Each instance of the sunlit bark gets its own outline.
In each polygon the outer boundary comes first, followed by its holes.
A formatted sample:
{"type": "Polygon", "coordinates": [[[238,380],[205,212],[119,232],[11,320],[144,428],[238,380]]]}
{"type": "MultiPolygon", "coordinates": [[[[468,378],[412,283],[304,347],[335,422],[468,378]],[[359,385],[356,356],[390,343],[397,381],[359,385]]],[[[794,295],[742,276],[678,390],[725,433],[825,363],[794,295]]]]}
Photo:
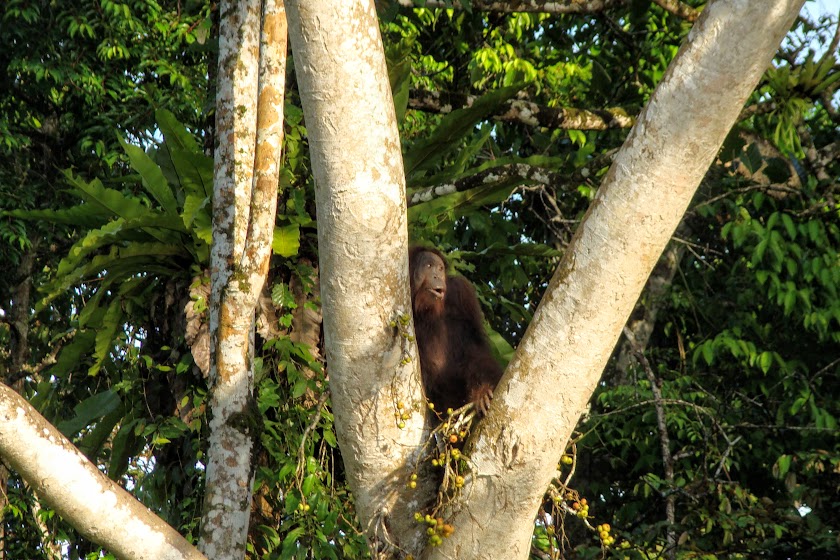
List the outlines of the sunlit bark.
{"type": "Polygon", "coordinates": [[[37,492],[39,496],[82,534],[118,557],[135,560],[206,560],[204,556],[173,529],[102,472],[23,398],[7,386],[0,384],[0,456],[13,469],[37,492]]]}
{"type": "Polygon", "coordinates": [[[219,55],[219,76],[217,106],[217,139],[213,209],[213,247],[211,253],[211,289],[210,312],[211,353],[210,370],[211,395],[210,404],[211,414],[205,501],[200,543],[202,551],[213,559],[241,559],[245,553],[253,477],[252,458],[253,444],[260,434],[260,415],[253,396],[253,340],[255,328],[255,308],[267,274],[274,226],[282,136],[286,41],[285,11],[281,2],[265,1],[261,18],[259,0],[222,2],[219,55]]]}
{"type": "Polygon", "coordinates": [[[378,24],[372,1],[309,0],[288,2],[290,36],[315,175],[321,284],[327,364],[339,443],[361,523],[377,557],[398,557],[420,550],[422,534],[412,516],[434,493],[431,480],[413,491],[406,489],[418,445],[424,441],[425,409],[410,331],[410,303],[407,273],[407,238],[405,184],[398,132],[378,24]]]}
{"type": "Polygon", "coordinates": [[[739,113],[803,4],[802,0],[720,0],[707,6],[623,145],[559,267],[497,391],[493,407],[467,450],[475,467],[462,501],[453,511],[454,534],[429,556],[433,558],[528,558],[534,517],[570,436],[597,383],[625,323],[647,279],[683,215],[695,191],[739,113]]]}

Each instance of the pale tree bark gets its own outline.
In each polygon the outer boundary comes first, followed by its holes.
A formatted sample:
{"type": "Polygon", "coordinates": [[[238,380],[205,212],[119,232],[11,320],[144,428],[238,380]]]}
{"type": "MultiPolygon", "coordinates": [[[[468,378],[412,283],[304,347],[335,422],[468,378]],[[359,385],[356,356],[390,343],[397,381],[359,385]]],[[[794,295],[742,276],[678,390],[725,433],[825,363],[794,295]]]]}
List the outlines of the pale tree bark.
{"type": "Polygon", "coordinates": [[[695,191],[746,100],[770,62],[775,51],[803,4],[803,0],[720,0],[707,6],[617,155],[614,162],[555,275],[498,389],[486,422],[480,424],[466,451],[474,467],[461,501],[453,508],[451,521],[456,532],[428,557],[432,558],[528,558],[534,517],[566,444],[599,379],[619,335],[649,275],[683,215],[695,191]]]}
{"type": "Polygon", "coordinates": [[[407,227],[404,173],[397,127],[381,39],[373,1],[294,0],[288,2],[290,37],[307,128],[315,179],[322,300],[327,364],[339,445],[361,522],[367,533],[374,557],[399,557],[420,552],[424,536],[412,515],[434,496],[435,484],[429,477],[414,491],[406,488],[419,448],[427,438],[426,413],[411,329],[410,296],[408,290],[407,227]]]}
{"type": "MultiPolygon", "coordinates": [[[[470,483],[450,516],[456,533],[427,555],[437,558],[527,558],[534,516],[564,448],[646,280],[675,229],[708,166],[800,7],[802,0],[777,0],[767,3],[728,0],[709,6],[628,138],[557,273],[497,393],[492,410],[467,449],[474,467],[470,483]]],[[[401,433],[393,427],[394,400],[417,399],[416,372],[393,366],[401,354],[400,343],[387,321],[408,307],[405,283],[405,258],[402,180],[393,121],[387,82],[372,6],[324,1],[290,3],[290,29],[315,170],[327,353],[339,438],[361,521],[375,541],[384,525],[391,531],[385,536],[408,552],[417,550],[401,531],[412,510],[424,502],[400,491],[405,461],[416,448],[421,422],[412,420],[401,433]]]]}
{"type": "Polygon", "coordinates": [[[253,444],[260,434],[261,423],[253,392],[255,309],[268,270],[276,208],[283,125],[283,103],[286,53],[286,23],[282,0],[264,0],[262,18],[260,0],[222,2],[220,8],[219,72],[217,102],[217,146],[215,160],[210,316],[211,350],[210,374],[211,392],[210,407],[211,413],[205,501],[200,544],[201,550],[214,560],[241,559],[245,553],[253,477],[252,458],[253,444]]]}
{"type": "Polygon", "coordinates": [[[97,468],[66,438],[31,406],[27,401],[6,385],[0,384],[0,453],[5,462],[21,476],[43,500],[88,539],[102,546],[119,558],[135,560],[207,560],[204,556],[178,533],[97,468]]]}

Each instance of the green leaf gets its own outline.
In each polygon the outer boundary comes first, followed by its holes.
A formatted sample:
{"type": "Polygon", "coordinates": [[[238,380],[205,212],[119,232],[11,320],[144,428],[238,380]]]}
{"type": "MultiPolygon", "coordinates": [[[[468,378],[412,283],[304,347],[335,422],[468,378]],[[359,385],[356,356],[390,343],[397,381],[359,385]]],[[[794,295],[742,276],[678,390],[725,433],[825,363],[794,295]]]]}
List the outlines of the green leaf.
{"type": "Polygon", "coordinates": [[[143,149],[126,143],[123,138],[118,136],[119,141],[129,158],[131,166],[141,175],[143,185],[146,190],[160,206],[167,215],[177,215],[178,211],[177,203],[170,187],[160,168],[146,153],[143,149]]]}
{"type": "Polygon", "coordinates": [[[94,345],[96,332],[91,329],[86,330],[77,331],[71,342],[61,350],[55,365],[50,370],[50,374],[58,378],[63,378],[71,373],[78,372],[81,364],[94,345]]]}
{"type": "Polygon", "coordinates": [[[783,479],[789,471],[790,467],[792,463],[792,455],[782,454],[778,459],[776,463],[776,467],[773,473],[775,477],[779,479],[783,479]]]}
{"type": "Polygon", "coordinates": [[[460,148],[461,142],[466,135],[472,132],[477,124],[498,110],[514,95],[522,89],[522,85],[515,85],[493,91],[475,100],[471,107],[456,110],[442,118],[440,123],[430,136],[423,140],[417,142],[404,156],[404,164],[407,177],[431,168],[460,148]]]}
{"type": "Polygon", "coordinates": [[[166,144],[172,147],[196,153],[200,152],[201,148],[193,135],[189,133],[185,126],[176,119],[173,113],[165,109],[159,109],[155,111],[155,115],[158,126],[163,134],[166,144]]]}
{"type": "Polygon", "coordinates": [[[411,81],[411,49],[413,42],[406,39],[402,41],[397,45],[387,50],[388,69],[389,79],[393,97],[397,121],[402,122],[406,112],[409,99],[409,93],[411,81]]]}
{"type": "Polygon", "coordinates": [[[301,486],[301,491],[304,496],[308,496],[311,494],[316,482],[317,478],[315,475],[309,474],[311,475],[306,476],[301,486]]]}
{"type": "Polygon", "coordinates": [[[488,245],[482,250],[477,252],[463,251],[460,253],[462,257],[476,256],[481,255],[487,256],[500,255],[507,255],[526,256],[550,258],[553,257],[561,257],[563,252],[544,244],[534,243],[522,243],[511,245],[504,244],[499,242],[488,245]]]}
{"type": "Polygon", "coordinates": [[[138,419],[125,419],[112,442],[111,456],[108,468],[108,476],[113,480],[119,480],[127,470],[129,458],[136,453],[136,448],[144,443],[142,439],[137,436],[135,428],[140,422],[138,419]]]}
{"type": "Polygon", "coordinates": [[[92,376],[97,374],[105,361],[109,356],[118,332],[122,326],[122,303],[119,299],[115,299],[110,305],[104,315],[101,328],[97,330],[95,342],[95,361],[88,371],[88,375],[92,376]]]}
{"type": "Polygon", "coordinates": [[[485,324],[485,330],[488,336],[494,356],[503,366],[506,366],[512,358],[515,351],[513,347],[497,332],[485,324]]]}
{"type": "Polygon", "coordinates": [[[283,546],[281,556],[281,558],[291,558],[294,554],[297,548],[297,541],[305,532],[305,528],[300,526],[291,530],[285,537],[283,541],[283,546]]]}
{"type": "Polygon", "coordinates": [[[805,404],[809,401],[810,397],[810,393],[806,391],[798,396],[794,401],[790,407],[789,411],[792,416],[797,414],[805,404]]]}
{"type": "Polygon", "coordinates": [[[75,416],[71,419],[60,422],[57,427],[65,436],[71,437],[87,426],[93,421],[106,415],[122,407],[122,402],[118,395],[111,390],[106,390],[82,401],[74,407],[75,416]]]}
{"type": "MultiPolygon", "coordinates": [[[[812,89],[812,94],[817,96],[840,80],[840,72],[834,72],[819,84],[812,89]]],[[[833,59],[830,57],[826,57],[829,61],[833,59]]]]}
{"type": "Polygon", "coordinates": [[[731,129],[731,130],[727,137],[724,141],[721,148],[719,157],[723,162],[727,163],[733,160],[741,154],[746,144],[740,133],[744,132],[740,127],[736,126],[731,129]]]}
{"type": "Polygon", "coordinates": [[[98,306],[108,290],[98,289],[92,298],[86,301],[79,314],[78,325],[80,329],[85,329],[89,327],[96,327],[101,325],[101,320],[105,313],[106,309],[98,306]]]}
{"type": "Polygon", "coordinates": [[[793,288],[785,293],[783,301],[784,313],[785,316],[789,316],[793,309],[796,301],[797,292],[793,288]]]}
{"type": "Polygon", "coordinates": [[[702,345],[701,348],[702,355],[707,365],[712,365],[714,358],[714,351],[712,343],[707,342],[702,345]]]}
{"type": "Polygon", "coordinates": [[[761,167],[763,160],[758,145],[755,143],[751,143],[747,148],[745,152],[741,154],[740,159],[749,172],[755,174],[761,167]]]}
{"type": "Polygon", "coordinates": [[[275,227],[273,235],[272,245],[272,249],[274,253],[284,257],[297,256],[300,245],[300,229],[298,224],[289,224],[284,226],[275,227]]]}
{"type": "Polygon", "coordinates": [[[411,206],[408,210],[408,218],[410,223],[418,223],[422,218],[440,223],[466,214],[473,210],[486,205],[496,204],[506,199],[510,194],[522,181],[518,179],[504,181],[494,184],[482,186],[432,199],[432,200],[411,206]]]}
{"type": "Polygon", "coordinates": [[[45,295],[36,306],[36,310],[40,311],[54,299],[66,291],[69,287],[95,275],[107,270],[108,279],[112,282],[124,279],[138,274],[158,272],[162,274],[171,274],[175,266],[165,266],[169,257],[189,257],[183,246],[173,244],[151,243],[134,243],[125,247],[118,247],[112,246],[108,254],[102,255],[97,255],[86,264],[46,285],[42,290],[45,295]]]}
{"type": "Polygon", "coordinates": [[[294,383],[292,393],[292,398],[298,398],[302,396],[306,391],[308,387],[308,383],[306,378],[300,377],[294,383]]]}
{"type": "Polygon", "coordinates": [[[61,260],[58,266],[57,276],[61,277],[75,270],[88,255],[106,245],[126,241],[159,241],[165,243],[177,243],[181,239],[177,234],[186,233],[180,219],[176,216],[169,216],[154,214],[149,214],[140,217],[127,220],[120,218],[113,220],[101,228],[89,231],[86,235],[72,246],[65,257],[61,260]]]}
{"type": "Polygon", "coordinates": [[[165,140],[164,144],[159,148],[156,160],[170,184],[177,185],[187,194],[197,196],[201,199],[212,197],[213,177],[213,159],[203,153],[201,147],[194,136],[167,110],[157,110],[156,115],[157,121],[165,140]]]}
{"type": "Polygon", "coordinates": [[[29,220],[41,220],[52,223],[57,223],[89,228],[99,227],[113,217],[113,214],[100,206],[89,204],[83,204],[64,209],[50,210],[15,210],[4,212],[0,212],[0,215],[6,215],[29,220]]]}
{"type": "Polygon", "coordinates": [[[65,173],[69,182],[76,187],[80,196],[89,203],[97,205],[109,212],[114,216],[129,219],[151,214],[151,210],[138,200],[127,197],[118,191],[104,187],[98,178],[88,182],[74,176],[69,171],[65,173]]]}
{"type": "Polygon", "coordinates": [[[105,443],[111,435],[114,428],[124,416],[125,410],[122,404],[106,415],[96,424],[95,428],[86,435],[78,445],[80,451],[82,451],[88,458],[93,459],[98,455],[105,443]]]}
{"type": "Polygon", "coordinates": [[[782,213],[781,217],[783,225],[788,235],[791,240],[795,240],[797,235],[797,229],[790,215],[786,213],[782,213]]]}
{"type": "Polygon", "coordinates": [[[212,242],[211,205],[211,198],[202,195],[188,194],[185,199],[184,210],[181,215],[182,221],[187,230],[191,231],[194,237],[201,241],[209,246],[212,242]]]}
{"type": "Polygon", "coordinates": [[[759,359],[759,366],[763,373],[767,374],[773,362],[773,352],[765,351],[760,354],[759,359]]]}

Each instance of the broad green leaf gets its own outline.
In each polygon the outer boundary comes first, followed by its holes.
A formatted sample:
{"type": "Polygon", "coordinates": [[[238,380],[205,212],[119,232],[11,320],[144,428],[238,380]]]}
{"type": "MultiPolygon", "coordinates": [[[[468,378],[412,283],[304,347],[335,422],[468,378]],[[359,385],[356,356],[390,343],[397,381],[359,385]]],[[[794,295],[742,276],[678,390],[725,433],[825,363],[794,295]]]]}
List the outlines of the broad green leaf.
{"type": "Polygon", "coordinates": [[[497,332],[485,324],[485,330],[491,345],[491,350],[498,361],[505,367],[512,358],[515,351],[513,347],[497,332]]]}
{"type": "Polygon", "coordinates": [[[300,245],[300,230],[298,224],[291,224],[281,227],[275,227],[273,235],[272,245],[272,249],[274,253],[284,257],[291,257],[297,255],[300,245]]]}
{"type": "Polygon", "coordinates": [[[462,173],[466,170],[469,162],[474,160],[479,153],[486,147],[487,143],[490,139],[493,131],[493,126],[488,124],[484,124],[471,142],[459,151],[452,165],[448,167],[447,171],[462,173]]]}
{"type": "Polygon", "coordinates": [[[306,378],[300,377],[294,382],[292,392],[292,397],[297,398],[301,397],[306,391],[308,387],[308,382],[306,378]]]}
{"type": "Polygon", "coordinates": [[[103,317],[102,325],[97,331],[95,341],[95,361],[88,371],[88,375],[94,376],[98,373],[105,361],[109,356],[114,345],[114,341],[118,332],[122,326],[122,302],[118,299],[114,299],[111,303],[103,317]]]}
{"type": "Polygon", "coordinates": [[[81,239],[74,244],[59,264],[57,274],[62,276],[77,268],[84,258],[104,246],[114,243],[129,241],[159,241],[165,243],[178,243],[180,239],[179,233],[186,233],[181,221],[178,217],[162,215],[155,213],[128,220],[120,218],[113,220],[99,229],[91,230],[81,239]]]}
{"type": "Polygon", "coordinates": [[[311,494],[316,482],[317,477],[311,474],[305,477],[301,487],[301,491],[304,496],[308,496],[311,494]]]}
{"type": "Polygon", "coordinates": [[[143,149],[126,143],[122,137],[118,137],[119,141],[129,158],[131,165],[142,177],[142,185],[160,206],[167,215],[176,215],[178,211],[178,206],[169,184],[160,169],[143,149]]]}
{"type": "Polygon", "coordinates": [[[59,378],[63,378],[72,373],[80,373],[81,369],[80,365],[84,362],[85,357],[89,354],[95,343],[96,332],[91,329],[86,330],[77,331],[70,342],[62,348],[59,354],[55,365],[50,368],[50,374],[59,378]]]}
{"type": "Polygon", "coordinates": [[[112,442],[111,456],[108,468],[108,476],[113,480],[119,480],[127,470],[129,458],[135,454],[137,450],[136,448],[143,444],[143,440],[138,437],[135,429],[138,425],[140,421],[136,419],[130,419],[126,418],[123,422],[112,442]]]}
{"type": "Polygon", "coordinates": [[[181,148],[175,148],[165,145],[160,148],[158,157],[161,168],[170,181],[179,185],[184,194],[190,194],[208,198],[212,198],[213,188],[213,177],[214,173],[212,157],[207,156],[202,153],[189,151],[181,148]]]}
{"type": "Polygon", "coordinates": [[[135,218],[151,214],[151,210],[138,200],[130,198],[115,190],[104,187],[101,181],[97,179],[87,182],[73,175],[69,171],[65,173],[69,182],[76,188],[79,195],[87,202],[98,205],[108,211],[115,217],[121,217],[126,219],[135,218]]]}
{"type": "Polygon", "coordinates": [[[93,421],[106,415],[116,410],[122,406],[122,402],[119,396],[114,392],[110,390],[106,390],[82,401],[74,407],[74,412],[75,416],[71,419],[59,423],[57,427],[65,436],[71,437],[87,426],[93,421]]]}
{"type": "Polygon", "coordinates": [[[407,177],[428,169],[432,167],[460,148],[461,142],[465,136],[473,131],[476,125],[499,109],[506,102],[521,89],[522,85],[515,85],[493,91],[475,100],[471,107],[456,110],[442,118],[440,124],[429,137],[416,143],[404,156],[404,164],[407,177]]]}
{"type": "Polygon", "coordinates": [[[156,109],[155,115],[158,126],[163,134],[166,144],[172,147],[193,152],[200,152],[201,148],[195,138],[175,117],[169,110],[163,109],[156,109]]]}
{"type": "Polygon", "coordinates": [[[95,275],[107,270],[111,281],[132,276],[137,274],[153,272],[172,273],[173,266],[164,266],[169,257],[178,257],[189,258],[189,254],[182,245],[155,243],[134,243],[128,246],[120,248],[112,246],[108,254],[97,255],[86,264],[46,285],[41,291],[45,294],[41,301],[36,305],[36,309],[40,311],[56,297],[66,291],[69,287],[95,275]]]}
{"type": "Polygon", "coordinates": [[[722,145],[719,156],[722,161],[727,163],[733,160],[741,154],[746,144],[746,143],[741,134],[743,131],[742,127],[736,126],[732,128],[722,145]]]}
{"type": "Polygon", "coordinates": [[[791,416],[796,415],[801,409],[810,399],[810,392],[804,391],[796,398],[790,407],[789,411],[791,416]]]}
{"type": "Polygon", "coordinates": [[[409,98],[409,91],[411,80],[411,53],[412,41],[406,40],[387,50],[388,68],[389,80],[392,92],[397,120],[399,122],[403,121],[406,111],[409,98]]]}
{"type": "Polygon", "coordinates": [[[122,419],[125,413],[124,407],[121,402],[120,405],[104,416],[101,420],[97,422],[95,428],[86,435],[78,445],[79,449],[89,458],[93,460],[98,454],[111,435],[115,427],[122,419]]]}
{"type": "Polygon", "coordinates": [[[88,300],[87,300],[79,313],[78,325],[80,329],[85,329],[89,327],[95,328],[101,324],[101,320],[104,314],[105,308],[99,306],[100,302],[106,294],[107,290],[98,289],[94,295],[88,300]]]}
{"type": "Polygon", "coordinates": [[[462,251],[460,254],[465,257],[476,255],[494,255],[505,254],[522,256],[545,257],[560,257],[564,253],[547,245],[535,243],[523,243],[511,245],[507,245],[502,243],[494,243],[489,245],[482,250],[477,252],[462,251]]]}
{"type": "Polygon", "coordinates": [[[743,164],[750,173],[756,173],[760,168],[763,162],[763,159],[757,144],[753,143],[747,147],[746,151],[741,154],[740,159],[743,164]]]}
{"type": "Polygon", "coordinates": [[[192,194],[188,194],[185,199],[184,210],[181,215],[182,221],[187,230],[191,231],[194,238],[203,242],[208,246],[212,244],[211,203],[211,199],[205,196],[192,194]]]}
{"type": "Polygon", "coordinates": [[[791,240],[795,240],[797,235],[797,230],[793,221],[790,215],[786,213],[782,213],[781,217],[783,225],[788,235],[791,240]]]}
{"type": "Polygon", "coordinates": [[[408,218],[410,223],[416,223],[420,221],[421,217],[441,223],[466,214],[471,211],[484,205],[495,204],[505,200],[516,186],[522,183],[520,179],[513,181],[502,181],[497,184],[482,186],[436,198],[429,201],[411,206],[408,210],[408,218]]]}
{"type": "Polygon", "coordinates": [[[712,365],[714,358],[714,349],[712,344],[707,342],[702,345],[701,348],[702,355],[707,365],[712,365]]]}
{"type": "Polygon", "coordinates": [[[92,228],[99,227],[113,217],[112,213],[97,205],[89,204],[83,204],[63,209],[51,210],[15,210],[4,212],[0,212],[0,215],[7,215],[23,219],[34,220],[42,220],[47,222],[71,225],[88,228],[92,228]]]}
{"type": "Polygon", "coordinates": [[[305,527],[296,527],[290,531],[284,538],[281,558],[292,558],[296,551],[298,539],[305,533],[305,527]]]}

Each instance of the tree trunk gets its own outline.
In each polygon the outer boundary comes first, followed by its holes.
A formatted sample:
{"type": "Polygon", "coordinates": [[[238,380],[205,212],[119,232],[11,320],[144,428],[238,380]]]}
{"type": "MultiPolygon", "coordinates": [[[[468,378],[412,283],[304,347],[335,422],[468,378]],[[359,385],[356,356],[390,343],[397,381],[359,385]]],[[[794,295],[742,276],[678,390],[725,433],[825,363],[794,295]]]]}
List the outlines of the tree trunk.
{"type": "Polygon", "coordinates": [[[707,6],[626,140],[582,222],[496,392],[488,418],[481,424],[467,449],[474,470],[460,501],[452,510],[455,533],[429,556],[433,558],[528,558],[534,517],[566,444],[597,383],[623,327],[649,275],[683,215],[695,191],[746,100],[770,62],[775,51],[803,4],[803,0],[720,0],[707,6]]]}
{"type": "Polygon", "coordinates": [[[204,556],[173,529],[102,472],[80,452],[24,399],[7,386],[0,383],[0,456],[29,483],[38,495],[84,536],[102,546],[119,558],[135,560],[206,560],[204,556]]]}
{"type": "Polygon", "coordinates": [[[283,125],[283,105],[286,47],[285,12],[281,1],[265,0],[261,19],[259,0],[221,3],[219,77],[217,107],[217,147],[215,161],[210,317],[211,348],[210,379],[212,393],[210,401],[211,413],[205,501],[200,543],[202,551],[215,560],[241,559],[245,553],[253,477],[251,458],[254,445],[261,433],[261,418],[253,396],[253,344],[256,305],[268,271],[276,208],[283,125]]]}
{"type": "Polygon", "coordinates": [[[422,532],[412,516],[434,496],[435,483],[428,477],[413,491],[406,487],[416,463],[416,453],[427,437],[426,414],[412,333],[408,274],[405,181],[393,102],[373,1],[296,0],[288,2],[290,36],[307,127],[316,188],[319,251],[326,354],[338,440],[361,524],[366,530],[374,557],[417,555],[422,546],[422,532]]]}

